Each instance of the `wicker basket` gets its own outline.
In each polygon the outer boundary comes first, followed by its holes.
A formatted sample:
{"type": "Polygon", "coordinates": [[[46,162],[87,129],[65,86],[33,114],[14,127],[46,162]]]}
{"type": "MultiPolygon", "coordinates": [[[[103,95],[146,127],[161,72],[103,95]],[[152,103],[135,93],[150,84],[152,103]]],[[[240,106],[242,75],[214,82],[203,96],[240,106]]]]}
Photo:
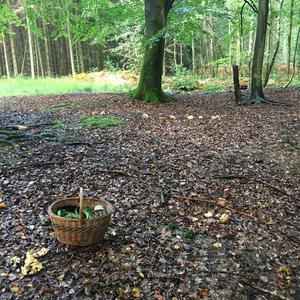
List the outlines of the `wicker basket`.
{"type": "Polygon", "coordinates": [[[52,223],[58,241],[64,244],[71,245],[87,246],[89,245],[96,244],[102,241],[106,230],[108,226],[113,209],[112,205],[107,202],[103,200],[97,199],[86,198],[82,201],[79,202],[79,198],[67,198],[69,199],[58,200],[51,204],[48,209],[48,213],[52,223]],[[65,217],[61,217],[56,214],[57,210],[66,206],[80,206],[80,219],[74,219],[65,217]],[[101,205],[105,208],[106,212],[103,216],[90,219],[87,220],[83,218],[83,207],[94,207],[97,205],[101,205]]]}

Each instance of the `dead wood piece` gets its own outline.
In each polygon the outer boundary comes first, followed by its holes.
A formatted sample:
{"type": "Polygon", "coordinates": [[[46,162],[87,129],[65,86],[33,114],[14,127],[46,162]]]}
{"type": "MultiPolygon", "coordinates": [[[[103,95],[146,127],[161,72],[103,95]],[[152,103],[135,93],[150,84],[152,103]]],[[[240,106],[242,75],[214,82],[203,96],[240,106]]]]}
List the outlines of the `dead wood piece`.
{"type": "Polygon", "coordinates": [[[240,284],[241,283],[255,289],[264,293],[270,295],[279,299],[286,300],[291,300],[291,298],[284,296],[280,294],[275,290],[276,291],[271,291],[257,286],[257,285],[252,284],[244,280],[240,280],[240,284]]]}
{"type": "MultiPolygon", "coordinates": [[[[224,205],[214,201],[197,198],[185,197],[183,198],[187,200],[192,201],[200,203],[207,203],[218,206],[226,210],[228,210],[245,217],[252,220],[256,222],[258,222],[258,219],[255,217],[249,214],[238,210],[232,207],[224,205]]],[[[181,199],[184,197],[181,197],[176,195],[172,195],[172,197],[177,199],[181,199]]]]}
{"type": "Polygon", "coordinates": [[[31,167],[45,167],[53,165],[62,165],[65,163],[62,161],[55,161],[53,162],[40,162],[29,164],[20,165],[8,168],[8,170],[12,170],[31,167]]]}

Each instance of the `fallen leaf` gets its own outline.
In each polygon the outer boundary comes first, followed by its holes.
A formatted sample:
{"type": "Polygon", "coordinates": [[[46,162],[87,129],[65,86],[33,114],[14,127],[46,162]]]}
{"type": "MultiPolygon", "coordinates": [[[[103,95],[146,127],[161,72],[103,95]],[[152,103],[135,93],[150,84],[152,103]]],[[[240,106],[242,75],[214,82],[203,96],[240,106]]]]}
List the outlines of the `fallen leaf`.
{"type": "Polygon", "coordinates": [[[211,116],[212,121],[213,120],[217,119],[221,119],[221,116],[219,115],[213,115],[215,116],[211,116]]]}
{"type": "Polygon", "coordinates": [[[22,291],[21,290],[18,284],[14,283],[13,282],[10,288],[11,291],[18,294],[22,291]]]}
{"type": "Polygon", "coordinates": [[[177,118],[173,115],[169,115],[169,118],[175,120],[177,118]]]}
{"type": "Polygon", "coordinates": [[[225,213],[221,215],[219,219],[221,222],[221,223],[225,223],[229,221],[230,219],[230,217],[226,214],[225,213]]]}
{"type": "Polygon", "coordinates": [[[25,263],[24,266],[21,267],[21,271],[23,275],[33,275],[39,272],[43,267],[41,263],[36,258],[36,256],[39,256],[32,250],[31,250],[26,253],[25,263]]]}
{"type": "Polygon", "coordinates": [[[44,247],[42,248],[33,255],[36,257],[40,257],[46,255],[49,251],[49,249],[44,247]]]}
{"type": "Polygon", "coordinates": [[[6,206],[4,202],[0,202],[0,209],[4,209],[6,206]]]}
{"type": "Polygon", "coordinates": [[[213,244],[213,247],[216,249],[218,249],[222,248],[222,244],[219,242],[217,242],[213,244]]]}
{"type": "Polygon", "coordinates": [[[280,266],[278,269],[277,267],[277,271],[280,275],[285,276],[290,276],[291,274],[291,269],[288,267],[284,265],[280,266]]]}
{"type": "Polygon", "coordinates": [[[213,217],[213,212],[212,211],[209,211],[203,215],[207,218],[209,218],[213,217]]]}
{"type": "Polygon", "coordinates": [[[194,116],[193,115],[189,115],[188,114],[187,119],[190,120],[194,119],[194,116]]]}
{"type": "Polygon", "coordinates": [[[173,248],[175,249],[173,250],[179,250],[180,249],[180,245],[176,244],[176,246],[175,244],[173,248]]]}
{"type": "Polygon", "coordinates": [[[140,296],[140,289],[138,288],[133,288],[131,292],[132,297],[135,298],[140,298],[141,294],[140,296]]]}
{"type": "Polygon", "coordinates": [[[149,118],[149,115],[147,113],[143,113],[142,116],[142,118],[147,119],[149,118]]]}
{"type": "Polygon", "coordinates": [[[19,264],[21,260],[20,257],[16,256],[12,256],[14,257],[11,257],[9,263],[10,261],[10,265],[12,265],[14,267],[18,266],[16,265],[19,264]]]}

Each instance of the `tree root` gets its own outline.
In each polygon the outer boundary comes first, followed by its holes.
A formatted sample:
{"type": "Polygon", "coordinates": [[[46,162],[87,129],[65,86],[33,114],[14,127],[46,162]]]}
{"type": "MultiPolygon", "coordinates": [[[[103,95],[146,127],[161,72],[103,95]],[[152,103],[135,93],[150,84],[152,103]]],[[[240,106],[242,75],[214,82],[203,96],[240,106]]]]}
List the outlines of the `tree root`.
{"type": "Polygon", "coordinates": [[[126,96],[128,100],[143,100],[147,103],[152,103],[154,104],[172,102],[173,98],[164,93],[161,89],[149,89],[145,90],[138,87],[138,88],[135,89],[128,92],[126,96]]]}

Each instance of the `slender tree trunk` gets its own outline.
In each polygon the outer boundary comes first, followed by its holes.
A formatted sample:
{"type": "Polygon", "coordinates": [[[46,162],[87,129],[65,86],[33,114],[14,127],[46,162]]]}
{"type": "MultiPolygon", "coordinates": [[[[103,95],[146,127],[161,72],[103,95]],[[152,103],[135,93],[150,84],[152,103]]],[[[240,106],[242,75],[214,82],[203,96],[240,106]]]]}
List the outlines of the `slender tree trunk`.
{"type": "Polygon", "coordinates": [[[183,46],[184,45],[180,44],[180,66],[183,67],[183,46]]]}
{"type": "Polygon", "coordinates": [[[286,89],[289,86],[293,79],[296,72],[296,57],[298,49],[300,36],[300,27],[299,25],[296,39],[295,51],[294,49],[293,64],[293,71],[290,78],[288,82],[285,86],[286,89]]]}
{"type": "Polygon", "coordinates": [[[6,73],[7,79],[10,79],[10,73],[8,59],[7,50],[6,43],[4,35],[3,36],[3,41],[2,39],[3,44],[4,56],[5,61],[6,73]]]}
{"type": "Polygon", "coordinates": [[[144,53],[143,65],[137,89],[128,94],[128,97],[132,99],[139,99],[147,101],[145,102],[157,103],[171,100],[168,96],[163,93],[162,86],[163,58],[165,41],[163,34],[163,29],[165,29],[168,12],[172,5],[173,1],[159,0],[145,0],[145,10],[146,32],[147,41],[144,53]]]}
{"type": "Polygon", "coordinates": [[[34,61],[33,45],[32,36],[32,34],[30,28],[29,18],[26,16],[27,29],[28,33],[29,50],[30,58],[30,62],[31,76],[34,80],[35,76],[34,61]]]}
{"type": "Polygon", "coordinates": [[[192,39],[192,69],[194,76],[196,73],[196,54],[195,45],[195,41],[193,37],[192,39]]]}
{"type": "Polygon", "coordinates": [[[82,43],[80,41],[78,44],[78,51],[80,64],[80,68],[81,72],[85,72],[84,58],[83,55],[82,43]]]}
{"type": "Polygon", "coordinates": [[[291,0],[290,12],[289,23],[289,28],[287,40],[287,51],[288,49],[287,56],[287,72],[288,76],[290,75],[290,71],[291,55],[291,41],[292,31],[293,23],[294,5],[294,0],[291,0]]]}
{"type": "Polygon", "coordinates": [[[51,56],[49,47],[48,43],[49,39],[48,31],[46,26],[47,25],[43,23],[42,28],[43,26],[44,40],[45,54],[46,64],[46,68],[47,76],[50,77],[52,76],[50,60],[50,56],[51,56]]]}
{"type": "Polygon", "coordinates": [[[10,33],[9,36],[11,52],[12,56],[13,68],[14,76],[17,77],[18,75],[18,68],[16,56],[15,45],[13,34],[12,32],[13,32],[11,24],[9,24],[10,33]]]}
{"type": "Polygon", "coordinates": [[[176,74],[178,69],[177,64],[177,44],[175,39],[174,38],[173,49],[173,53],[174,67],[176,74]]]}
{"type": "Polygon", "coordinates": [[[74,60],[73,47],[72,43],[72,39],[70,29],[69,19],[67,22],[68,44],[69,46],[70,64],[71,63],[72,76],[75,76],[76,74],[74,60]]]}
{"type": "Polygon", "coordinates": [[[253,26],[254,28],[253,19],[251,16],[250,23],[250,29],[249,36],[248,53],[249,60],[248,63],[248,71],[249,73],[247,74],[250,74],[251,67],[252,61],[253,43],[254,31],[253,26]]]}
{"type": "Polygon", "coordinates": [[[265,97],[263,92],[262,81],[262,75],[264,56],[265,44],[266,38],[267,24],[269,8],[269,0],[260,0],[259,3],[257,22],[256,35],[254,50],[252,66],[251,82],[250,95],[250,104],[260,104],[264,102],[265,97]]]}
{"type": "MultiPolygon", "coordinates": [[[[269,80],[270,75],[275,62],[278,51],[280,46],[281,28],[281,16],[278,17],[277,30],[277,38],[275,46],[275,48],[271,61],[268,66],[266,71],[264,83],[264,87],[266,87],[269,80]]],[[[282,0],[280,4],[280,11],[281,11],[283,6],[284,0],[282,0]]]]}

